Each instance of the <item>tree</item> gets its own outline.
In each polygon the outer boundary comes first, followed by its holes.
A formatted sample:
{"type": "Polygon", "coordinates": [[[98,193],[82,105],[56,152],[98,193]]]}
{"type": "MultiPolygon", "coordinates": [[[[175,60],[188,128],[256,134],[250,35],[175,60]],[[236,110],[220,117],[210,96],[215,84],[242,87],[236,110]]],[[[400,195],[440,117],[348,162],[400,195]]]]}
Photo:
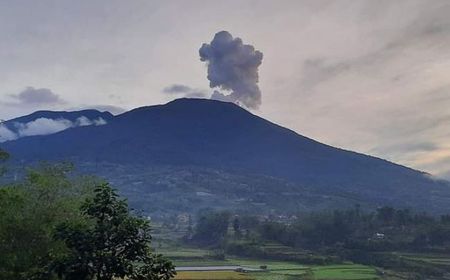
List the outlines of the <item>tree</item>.
{"type": "Polygon", "coordinates": [[[190,214],[188,217],[188,223],[186,235],[184,237],[185,240],[190,240],[192,238],[193,234],[193,226],[192,217],[190,214]]]}
{"type": "Polygon", "coordinates": [[[147,220],[131,215],[126,202],[118,197],[115,191],[106,184],[95,187],[93,199],[88,199],[81,209],[82,215],[90,222],[86,223],[72,223],[68,222],[60,224],[56,231],[55,238],[64,242],[68,249],[68,253],[55,261],[49,269],[56,273],[60,279],[72,280],[88,280],[92,279],[101,280],[121,279],[148,280],[164,280],[172,278],[175,274],[174,267],[171,262],[165,259],[160,255],[153,254],[150,247],[151,238],[150,231],[150,226],[147,220]]]}
{"type": "Polygon", "coordinates": [[[391,207],[386,206],[377,209],[377,218],[385,224],[388,224],[392,222],[394,218],[395,214],[395,209],[391,207]]]}
{"type": "Polygon", "coordinates": [[[1,149],[0,150],[0,160],[5,160],[9,158],[9,154],[5,151],[1,149]]]}
{"type": "MultiPolygon", "coordinates": [[[[5,151],[1,149],[0,150],[0,163],[2,163],[9,159],[9,154],[5,151]]],[[[6,168],[4,166],[0,165],[0,176],[4,175],[5,171],[6,173],[6,168]]]]}
{"type": "Polygon", "coordinates": [[[240,221],[238,216],[235,216],[233,222],[233,227],[234,233],[236,237],[241,237],[241,230],[240,221]]]}
{"type": "Polygon", "coordinates": [[[225,239],[228,229],[230,217],[230,213],[224,211],[216,212],[212,211],[201,214],[196,226],[194,235],[193,240],[199,243],[206,245],[219,245],[225,239]]]}
{"type": "Polygon", "coordinates": [[[0,188],[0,280],[16,280],[29,279],[47,262],[49,253],[58,254],[63,251],[63,243],[55,241],[52,237],[55,226],[67,220],[80,220],[79,209],[85,197],[90,195],[90,189],[93,182],[83,179],[69,177],[71,166],[66,164],[42,165],[28,171],[24,180],[12,185],[5,185],[0,188]]]}

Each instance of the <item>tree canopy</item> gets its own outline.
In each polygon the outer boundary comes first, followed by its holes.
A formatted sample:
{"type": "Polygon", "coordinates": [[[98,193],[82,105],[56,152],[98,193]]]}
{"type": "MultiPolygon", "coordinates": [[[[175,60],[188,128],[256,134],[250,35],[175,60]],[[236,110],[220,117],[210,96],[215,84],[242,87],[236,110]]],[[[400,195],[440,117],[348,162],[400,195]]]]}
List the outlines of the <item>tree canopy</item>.
{"type": "Polygon", "coordinates": [[[220,243],[226,236],[228,229],[230,217],[230,213],[225,211],[208,211],[201,214],[198,220],[193,238],[194,241],[201,244],[208,245],[220,243]]]}
{"type": "Polygon", "coordinates": [[[53,165],[44,164],[28,170],[24,179],[17,183],[0,186],[0,280],[23,280],[36,279],[43,280],[66,279],[86,280],[91,279],[101,280],[108,279],[165,280],[174,276],[174,267],[169,261],[151,251],[150,244],[151,239],[149,222],[129,210],[126,202],[118,196],[114,190],[96,178],[73,176],[71,164],[61,164],[53,165]]]}
{"type": "Polygon", "coordinates": [[[173,264],[161,256],[153,253],[150,247],[151,238],[150,231],[150,226],[147,220],[131,214],[125,201],[120,199],[115,191],[106,184],[95,187],[93,199],[88,199],[81,208],[82,214],[90,222],[75,224],[68,222],[59,225],[54,236],[65,243],[70,252],[61,259],[56,261],[53,268],[61,279],[74,279],[82,280],[86,279],[109,280],[114,278],[139,280],[170,279],[175,273],[173,264]]]}
{"type": "Polygon", "coordinates": [[[0,279],[29,279],[31,275],[40,269],[41,265],[48,257],[49,251],[58,252],[62,249],[61,242],[55,242],[52,237],[54,227],[63,221],[80,219],[79,208],[83,199],[89,195],[89,179],[73,179],[68,177],[72,167],[66,164],[44,165],[28,170],[23,181],[0,187],[0,279]]]}
{"type": "MultiPolygon", "coordinates": [[[[0,150],[0,164],[9,159],[9,154],[5,151],[1,149],[0,150]]],[[[6,172],[6,168],[2,165],[0,165],[0,176],[1,176],[6,172]]]]}

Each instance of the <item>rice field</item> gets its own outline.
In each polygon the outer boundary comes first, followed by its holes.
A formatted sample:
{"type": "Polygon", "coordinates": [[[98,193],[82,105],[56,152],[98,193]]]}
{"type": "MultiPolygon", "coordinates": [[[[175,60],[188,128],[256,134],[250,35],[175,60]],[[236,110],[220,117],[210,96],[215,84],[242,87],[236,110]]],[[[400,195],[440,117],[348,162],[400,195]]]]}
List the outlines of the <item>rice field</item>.
{"type": "Polygon", "coordinates": [[[167,256],[174,259],[176,265],[181,266],[211,267],[216,266],[239,266],[247,268],[258,269],[265,266],[266,271],[256,272],[247,272],[218,270],[214,271],[179,271],[175,279],[182,280],[260,280],[294,280],[298,279],[321,280],[374,280],[379,279],[374,268],[367,266],[355,264],[350,264],[315,266],[299,264],[300,263],[269,260],[249,259],[233,257],[222,260],[212,260],[210,252],[192,249],[178,249],[177,252],[165,251],[167,256]]]}
{"type": "Polygon", "coordinates": [[[362,265],[352,264],[346,265],[340,265],[318,266],[312,268],[312,272],[314,277],[313,279],[328,280],[366,280],[379,279],[374,268],[362,265]]]}
{"type": "Polygon", "coordinates": [[[396,254],[408,260],[419,261],[425,262],[431,264],[443,266],[450,266],[450,255],[438,254],[429,254],[423,253],[425,254],[411,253],[398,253],[396,254]]]}
{"type": "Polygon", "coordinates": [[[342,267],[329,267],[326,266],[322,267],[308,268],[296,270],[281,270],[275,271],[242,273],[233,271],[183,271],[178,273],[175,279],[186,280],[232,280],[236,279],[247,280],[286,280],[303,279],[326,280],[373,280],[380,279],[376,274],[374,269],[367,267],[358,267],[360,266],[352,267],[348,266],[342,267]]]}
{"type": "Polygon", "coordinates": [[[255,280],[251,275],[244,273],[240,273],[233,271],[183,271],[177,273],[175,279],[190,280],[255,280]]]}

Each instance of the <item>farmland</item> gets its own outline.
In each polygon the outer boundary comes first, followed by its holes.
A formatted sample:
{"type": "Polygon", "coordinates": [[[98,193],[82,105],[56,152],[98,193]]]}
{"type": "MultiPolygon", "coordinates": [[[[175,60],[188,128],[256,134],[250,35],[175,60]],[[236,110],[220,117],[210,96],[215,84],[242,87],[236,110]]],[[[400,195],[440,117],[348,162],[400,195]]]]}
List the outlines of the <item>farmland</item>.
{"type": "Polygon", "coordinates": [[[232,280],[236,279],[255,280],[285,280],[306,279],[329,280],[333,279],[342,280],[364,280],[381,279],[377,274],[377,269],[367,266],[349,263],[334,265],[325,265],[321,266],[313,265],[305,265],[300,263],[284,261],[278,261],[267,259],[251,259],[229,256],[219,259],[215,259],[214,252],[200,249],[178,247],[180,248],[164,248],[162,252],[173,261],[179,267],[176,279],[191,280],[223,280],[228,279],[232,280]],[[229,270],[200,271],[182,271],[187,267],[205,267],[206,270],[212,266],[238,266],[242,267],[242,271],[229,270]],[[245,271],[252,269],[260,269],[264,267],[264,271],[245,271]]]}
{"type": "MultiPolygon", "coordinates": [[[[247,258],[229,255],[219,256],[215,250],[202,249],[173,243],[164,245],[158,250],[172,260],[178,268],[182,269],[186,267],[205,267],[206,270],[212,267],[228,267],[237,266],[243,268],[243,271],[227,270],[223,270],[217,269],[213,271],[179,271],[175,279],[192,280],[236,280],[240,279],[251,280],[369,280],[381,279],[390,280],[410,279],[411,275],[410,271],[397,271],[347,262],[333,264],[319,265],[315,265],[292,261],[283,261],[266,258],[247,258]],[[264,268],[263,271],[247,271],[247,270],[264,268]]],[[[425,253],[424,254],[416,253],[397,252],[393,254],[417,267],[422,266],[429,266],[440,268],[444,268],[450,266],[450,255],[425,253]]],[[[447,274],[442,278],[435,278],[431,277],[427,279],[450,279],[447,274]]],[[[272,244],[267,247],[272,249],[276,246],[272,244]]],[[[293,253],[287,251],[287,255],[293,253]]]]}

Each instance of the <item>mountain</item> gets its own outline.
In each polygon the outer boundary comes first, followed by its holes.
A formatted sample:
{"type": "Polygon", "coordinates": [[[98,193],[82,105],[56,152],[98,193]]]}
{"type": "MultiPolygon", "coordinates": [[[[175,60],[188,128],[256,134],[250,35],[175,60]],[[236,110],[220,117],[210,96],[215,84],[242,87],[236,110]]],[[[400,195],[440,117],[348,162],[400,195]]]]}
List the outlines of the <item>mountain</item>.
{"type": "MultiPolygon", "coordinates": [[[[167,104],[138,108],[115,117],[109,116],[106,124],[99,126],[84,126],[74,127],[54,134],[28,137],[6,142],[1,145],[17,159],[28,161],[68,159],[86,167],[86,171],[95,171],[113,180],[118,178],[121,169],[128,177],[141,173],[141,180],[135,176],[135,181],[123,181],[137,189],[136,196],[153,192],[157,188],[168,191],[171,183],[159,187],[144,178],[150,174],[141,171],[153,167],[162,172],[152,172],[151,178],[161,181],[171,181],[171,175],[188,170],[191,178],[204,173],[205,179],[195,179],[202,184],[200,193],[208,195],[218,193],[220,197],[228,191],[216,188],[219,179],[232,178],[240,184],[253,184],[253,193],[264,192],[270,188],[273,196],[284,192],[314,196],[319,200],[335,199],[343,205],[350,203],[363,203],[375,207],[381,205],[392,205],[425,209],[435,212],[445,212],[450,210],[450,187],[447,182],[433,180],[427,174],[377,158],[328,146],[308,138],[256,116],[234,104],[204,99],[178,99],[167,104]],[[271,187],[258,187],[264,180],[272,182],[271,187]]],[[[122,185],[124,192],[130,191],[130,186],[122,185]]],[[[178,181],[171,184],[178,186],[186,184],[178,181]]],[[[189,186],[177,191],[188,191],[189,186]]],[[[242,187],[237,191],[245,192],[246,188],[242,187]]],[[[196,194],[200,189],[192,189],[196,194]]],[[[323,201],[317,201],[324,206],[323,201]]]]}

